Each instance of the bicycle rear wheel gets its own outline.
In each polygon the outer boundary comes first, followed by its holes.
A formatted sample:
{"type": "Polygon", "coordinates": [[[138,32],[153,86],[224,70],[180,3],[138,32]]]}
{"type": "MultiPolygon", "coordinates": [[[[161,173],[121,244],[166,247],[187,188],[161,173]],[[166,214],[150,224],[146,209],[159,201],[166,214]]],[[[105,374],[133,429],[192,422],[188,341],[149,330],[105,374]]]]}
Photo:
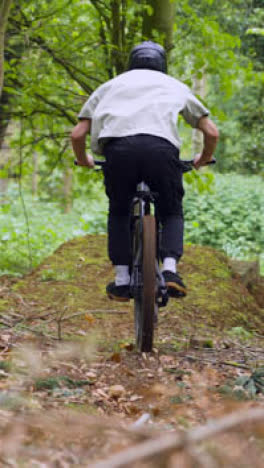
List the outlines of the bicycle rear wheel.
{"type": "Polygon", "coordinates": [[[138,262],[138,269],[136,292],[134,299],[135,329],[137,349],[142,352],[149,352],[152,350],[154,330],[155,302],[156,296],[156,224],[155,217],[151,215],[144,216],[142,225],[138,222],[136,226],[135,239],[136,251],[140,252],[138,262]]]}

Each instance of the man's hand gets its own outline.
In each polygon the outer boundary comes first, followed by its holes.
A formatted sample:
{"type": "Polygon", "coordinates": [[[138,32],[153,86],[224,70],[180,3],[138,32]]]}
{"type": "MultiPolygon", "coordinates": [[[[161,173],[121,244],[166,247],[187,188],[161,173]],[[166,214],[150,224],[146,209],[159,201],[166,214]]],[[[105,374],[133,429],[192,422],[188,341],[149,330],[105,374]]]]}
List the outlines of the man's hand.
{"type": "Polygon", "coordinates": [[[208,164],[213,158],[212,156],[210,159],[204,159],[202,152],[201,154],[199,154],[195,155],[194,159],[193,164],[196,170],[199,170],[201,166],[202,167],[208,164]]]}
{"type": "Polygon", "coordinates": [[[203,132],[204,140],[204,147],[202,153],[195,156],[194,161],[194,166],[197,170],[201,167],[205,165],[212,160],[213,154],[219,137],[219,133],[217,128],[213,122],[207,117],[202,117],[199,121],[198,125],[198,129],[203,132]]]}
{"type": "Polygon", "coordinates": [[[83,119],[75,126],[71,134],[72,146],[77,159],[78,165],[81,166],[85,166],[90,168],[94,168],[94,160],[92,155],[86,153],[85,149],[86,135],[90,133],[91,125],[91,119],[83,119]]]}
{"type": "Polygon", "coordinates": [[[81,162],[77,157],[77,163],[78,166],[82,166],[92,168],[95,166],[94,159],[92,155],[91,154],[87,154],[85,155],[86,159],[85,162],[82,158],[81,162]]]}

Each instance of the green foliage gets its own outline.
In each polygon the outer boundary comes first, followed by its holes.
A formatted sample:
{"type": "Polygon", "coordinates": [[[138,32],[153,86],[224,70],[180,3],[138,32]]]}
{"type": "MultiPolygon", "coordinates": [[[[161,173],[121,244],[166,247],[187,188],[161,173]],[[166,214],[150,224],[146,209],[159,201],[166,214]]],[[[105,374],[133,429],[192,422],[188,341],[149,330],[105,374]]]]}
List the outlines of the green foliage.
{"type": "Polygon", "coordinates": [[[234,327],[228,331],[228,335],[233,338],[237,338],[241,340],[242,341],[246,342],[252,338],[252,333],[239,326],[240,327],[234,327]]]}
{"type": "Polygon", "coordinates": [[[252,376],[242,376],[237,379],[236,378],[235,385],[239,386],[243,387],[242,388],[250,398],[255,398],[257,394],[261,393],[264,394],[264,369],[263,367],[255,370],[251,375],[252,376]]]}
{"type": "Polygon", "coordinates": [[[239,176],[235,175],[217,175],[216,177],[214,190],[210,193],[200,193],[188,187],[185,200],[185,219],[186,223],[185,238],[186,242],[197,244],[210,245],[218,249],[222,249],[230,256],[240,258],[254,256],[259,256],[264,251],[264,212],[263,201],[264,193],[262,180],[256,176],[246,177],[239,176]]]}
{"type": "Polygon", "coordinates": [[[0,361],[0,370],[2,370],[8,373],[9,371],[10,373],[11,367],[11,362],[6,360],[7,361],[0,361]]]}
{"type": "Polygon", "coordinates": [[[88,380],[76,380],[71,378],[67,376],[55,376],[57,377],[40,378],[36,379],[35,384],[35,390],[37,391],[48,390],[52,390],[56,388],[66,387],[71,388],[75,388],[91,384],[92,383],[88,380]]]}
{"type": "MultiPolygon", "coordinates": [[[[97,175],[80,169],[75,170],[73,193],[74,211],[68,215],[62,215],[61,208],[64,195],[62,190],[64,170],[72,166],[72,151],[69,146],[69,133],[76,120],[76,116],[83,103],[96,87],[125,68],[130,47],[142,39],[142,24],[146,13],[150,18],[156,14],[148,2],[120,1],[119,20],[114,12],[114,2],[106,0],[102,9],[101,2],[86,2],[59,0],[52,2],[41,0],[36,3],[14,0],[7,33],[5,85],[5,99],[0,104],[2,122],[15,121],[10,142],[13,149],[9,170],[16,173],[22,171],[24,185],[29,186],[34,168],[32,155],[37,153],[40,199],[35,201],[28,195],[26,201],[30,225],[30,243],[34,266],[64,241],[87,232],[101,232],[106,226],[106,201],[99,200],[100,212],[96,212],[98,201],[90,201],[90,194],[102,191],[97,175]],[[19,154],[24,162],[19,168],[19,154]]],[[[175,4],[174,47],[170,54],[170,73],[190,85],[205,74],[207,78],[206,101],[220,129],[221,139],[218,147],[219,171],[238,171],[260,173],[263,169],[263,68],[263,2],[238,0],[219,2],[215,0],[180,0],[175,4]]],[[[207,244],[224,250],[231,256],[259,255],[263,248],[263,224],[260,219],[262,210],[260,199],[263,193],[259,179],[255,179],[259,194],[252,183],[248,190],[243,187],[244,179],[219,179],[213,190],[213,177],[210,172],[194,173],[186,175],[186,182],[194,188],[188,188],[186,200],[186,238],[188,242],[207,244]]],[[[28,239],[25,222],[17,195],[9,193],[9,202],[0,208],[1,272],[26,272],[29,265],[28,239]]],[[[188,158],[191,150],[190,132],[187,138],[188,158]]],[[[6,177],[8,171],[5,166],[0,174],[6,177]]]]}
{"type": "MultiPolygon", "coordinates": [[[[211,182],[210,191],[199,191],[199,186],[195,188],[191,186],[186,187],[185,206],[185,242],[195,244],[210,245],[215,248],[223,250],[230,256],[241,258],[260,256],[264,250],[264,228],[263,201],[264,193],[262,180],[256,176],[246,177],[235,175],[216,175],[215,182],[211,182]]],[[[79,191],[79,197],[75,199],[72,212],[64,215],[60,205],[51,201],[37,200],[25,193],[25,199],[30,228],[29,237],[33,260],[33,266],[38,265],[44,258],[50,254],[62,243],[74,237],[82,236],[88,233],[101,233],[106,231],[107,205],[103,192],[102,183],[98,181],[90,191],[89,196],[84,192],[79,191]]],[[[11,186],[6,204],[0,206],[0,273],[18,275],[27,272],[29,268],[29,259],[27,227],[22,209],[21,201],[15,188],[11,186]]],[[[52,270],[45,270],[41,281],[58,280],[65,279],[52,270]]]]}
{"type": "MultiPolygon", "coordinates": [[[[30,266],[30,253],[28,247],[28,239],[30,245],[33,263],[33,267],[39,264],[44,258],[50,254],[62,243],[74,237],[85,235],[87,233],[96,233],[105,232],[106,226],[106,201],[103,193],[99,191],[99,186],[95,184],[94,188],[94,192],[90,192],[89,199],[79,199],[75,201],[73,211],[69,214],[63,214],[61,207],[58,203],[50,202],[42,202],[35,199],[29,195],[25,194],[26,209],[29,220],[29,240],[27,233],[27,227],[22,209],[21,201],[15,187],[11,188],[9,194],[8,203],[0,206],[0,254],[1,258],[0,271],[1,274],[10,274],[19,275],[27,272],[30,266]]],[[[42,280],[48,280],[51,273],[46,271],[47,277],[42,280]]]]}
{"type": "Polygon", "coordinates": [[[48,270],[43,270],[41,273],[41,281],[45,281],[46,282],[54,280],[57,281],[64,281],[69,280],[74,278],[74,272],[70,271],[66,271],[60,272],[50,269],[46,269],[48,270]]]}
{"type": "MultiPolygon", "coordinates": [[[[33,172],[32,155],[35,151],[39,154],[41,176],[53,190],[55,178],[49,177],[56,167],[56,186],[61,188],[62,178],[57,176],[73,163],[68,134],[83,103],[96,87],[125,68],[129,51],[133,44],[142,41],[142,23],[146,14],[150,17],[155,16],[153,9],[154,2],[120,2],[119,20],[114,12],[114,2],[106,0],[103,8],[100,2],[80,2],[76,0],[57,0],[55,4],[42,0],[33,5],[25,1],[14,0],[9,23],[6,57],[6,71],[5,90],[8,98],[2,110],[5,122],[10,119],[22,119],[23,131],[21,136],[15,130],[12,145],[14,149],[13,166],[17,163],[18,147],[20,140],[23,145],[23,176],[33,172]],[[117,23],[120,27],[115,31],[117,23]]],[[[174,40],[175,46],[170,55],[170,73],[192,86],[194,78],[201,78],[205,73],[208,82],[205,100],[215,117],[220,120],[221,140],[218,151],[221,158],[221,170],[243,170],[257,173],[263,166],[263,149],[261,119],[263,104],[263,90],[255,82],[254,74],[249,72],[255,67],[261,72],[263,38],[260,34],[264,17],[262,3],[238,0],[219,2],[212,0],[179,0],[175,6],[176,12],[174,28],[174,40]]]]}
{"type": "MultiPolygon", "coordinates": [[[[219,160],[218,168],[221,172],[234,171],[242,173],[251,173],[260,174],[264,173],[264,165],[263,154],[264,148],[262,123],[264,116],[264,73],[252,74],[250,76],[250,81],[245,79],[237,83],[237,91],[228,102],[223,103],[222,107],[226,115],[225,119],[219,122],[219,126],[221,138],[217,149],[216,156],[219,160]]],[[[218,102],[219,97],[217,94],[212,101],[218,102]]]]}

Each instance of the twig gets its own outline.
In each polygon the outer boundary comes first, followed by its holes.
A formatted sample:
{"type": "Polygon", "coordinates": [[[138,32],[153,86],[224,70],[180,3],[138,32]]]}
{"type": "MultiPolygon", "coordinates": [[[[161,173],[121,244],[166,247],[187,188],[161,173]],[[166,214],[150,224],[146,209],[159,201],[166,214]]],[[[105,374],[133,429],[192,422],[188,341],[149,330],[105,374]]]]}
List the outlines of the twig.
{"type": "Polygon", "coordinates": [[[127,314],[127,311],[113,310],[101,309],[98,309],[94,310],[88,310],[84,312],[88,314],[106,313],[110,314],[113,313],[121,315],[126,314],[127,314]]]}
{"type": "Polygon", "coordinates": [[[22,205],[23,212],[26,225],[26,233],[28,252],[29,266],[29,270],[32,271],[33,267],[33,260],[32,249],[30,241],[30,227],[28,213],[27,211],[25,202],[22,189],[22,166],[23,162],[22,149],[22,144],[23,124],[23,120],[21,116],[20,121],[20,126],[19,147],[19,177],[18,181],[19,189],[19,193],[22,205]]]}
{"type": "Polygon", "coordinates": [[[199,426],[191,430],[184,435],[167,434],[167,435],[147,441],[122,451],[106,460],[90,465],[89,468],[122,468],[134,463],[162,455],[171,453],[177,450],[181,450],[185,448],[189,448],[192,444],[196,444],[221,433],[227,431],[234,429],[241,425],[248,423],[256,422],[264,420],[264,410],[261,409],[254,408],[243,412],[240,411],[236,412],[217,420],[213,420],[203,426],[199,426]]]}
{"type": "Polygon", "coordinates": [[[237,363],[238,362],[230,361],[221,361],[218,363],[222,364],[235,367],[238,368],[247,369],[245,370],[250,370],[251,368],[249,366],[237,363]]]}
{"type": "Polygon", "coordinates": [[[0,355],[2,355],[6,353],[9,349],[11,344],[9,345],[7,345],[0,353],[0,355]]]}
{"type": "MultiPolygon", "coordinates": [[[[230,361],[216,361],[215,363],[218,364],[226,365],[244,369],[249,370],[250,370],[250,367],[245,365],[230,361]]],[[[185,359],[189,359],[195,361],[199,361],[206,362],[212,364],[214,363],[212,360],[207,359],[193,356],[189,355],[184,356],[185,359]]]]}
{"type": "Polygon", "coordinates": [[[4,321],[1,319],[0,322],[0,324],[2,324],[7,327],[9,328],[13,328],[14,325],[4,321]]]}
{"type": "MultiPolygon", "coordinates": [[[[97,310],[89,310],[82,312],[74,313],[74,314],[63,317],[60,321],[64,321],[69,320],[78,316],[80,316],[88,314],[107,313],[126,314],[128,313],[124,311],[112,310],[103,310],[99,309],[97,310]]],[[[57,317],[54,317],[46,321],[46,323],[50,323],[50,322],[58,320],[57,317]]],[[[43,317],[44,316],[40,317],[43,318],[43,317]]]]}
{"type": "Polygon", "coordinates": [[[150,420],[151,416],[149,413],[144,413],[139,419],[130,425],[130,427],[133,431],[133,429],[137,429],[143,426],[150,420]]]}
{"type": "Polygon", "coordinates": [[[31,332],[43,337],[55,340],[57,340],[59,339],[51,335],[48,335],[41,331],[36,330],[23,324],[21,324],[20,327],[26,330],[32,331],[31,332]]]}
{"type": "Polygon", "coordinates": [[[250,353],[256,353],[254,354],[258,353],[262,354],[264,353],[264,349],[258,348],[247,348],[246,351],[248,351],[250,353]]]}

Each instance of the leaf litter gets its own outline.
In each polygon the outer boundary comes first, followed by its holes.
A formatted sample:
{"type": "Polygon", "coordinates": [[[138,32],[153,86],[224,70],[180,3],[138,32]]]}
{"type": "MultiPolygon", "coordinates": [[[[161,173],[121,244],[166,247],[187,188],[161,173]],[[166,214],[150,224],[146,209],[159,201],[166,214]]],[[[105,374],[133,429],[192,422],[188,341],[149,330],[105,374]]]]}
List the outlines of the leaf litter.
{"type": "MultiPolygon", "coordinates": [[[[58,340],[57,320],[63,318],[59,309],[68,296],[58,292],[57,312],[46,308],[39,297],[32,300],[32,284],[29,283],[28,298],[25,287],[20,295],[22,300],[8,292],[16,283],[9,284],[5,279],[5,288],[2,293],[16,299],[17,308],[5,309],[0,344],[0,431],[2,442],[0,449],[0,460],[8,466],[39,466],[55,467],[89,466],[93,461],[107,457],[129,446],[164,433],[183,433],[198,425],[232,412],[253,407],[263,407],[264,368],[263,353],[263,338],[251,332],[247,334],[238,329],[228,334],[211,323],[201,326],[198,330],[180,316],[178,303],[174,312],[173,305],[161,312],[154,352],[149,355],[136,353],[133,340],[133,314],[130,306],[127,310],[118,305],[113,313],[112,304],[107,304],[101,291],[101,301],[90,303],[82,311],[71,309],[71,295],[61,327],[62,340],[58,340]],[[128,428],[137,421],[143,421],[140,432],[134,432],[128,428]]],[[[255,466],[263,459],[263,453],[260,449],[264,436],[263,428],[259,427],[246,433],[235,432],[228,436],[228,443],[223,435],[198,447],[198,452],[174,455],[163,466],[177,466],[190,467],[190,459],[199,460],[207,455],[211,461],[211,466],[218,466],[217,458],[228,460],[226,466],[241,466],[241,456],[258,460],[255,466]],[[226,450],[224,455],[220,449],[224,442],[226,450]],[[243,447],[248,447],[248,454],[244,453],[243,447]]],[[[30,280],[38,287],[37,278],[32,275],[30,280]]],[[[84,284],[82,294],[87,293],[84,284]]]]}

